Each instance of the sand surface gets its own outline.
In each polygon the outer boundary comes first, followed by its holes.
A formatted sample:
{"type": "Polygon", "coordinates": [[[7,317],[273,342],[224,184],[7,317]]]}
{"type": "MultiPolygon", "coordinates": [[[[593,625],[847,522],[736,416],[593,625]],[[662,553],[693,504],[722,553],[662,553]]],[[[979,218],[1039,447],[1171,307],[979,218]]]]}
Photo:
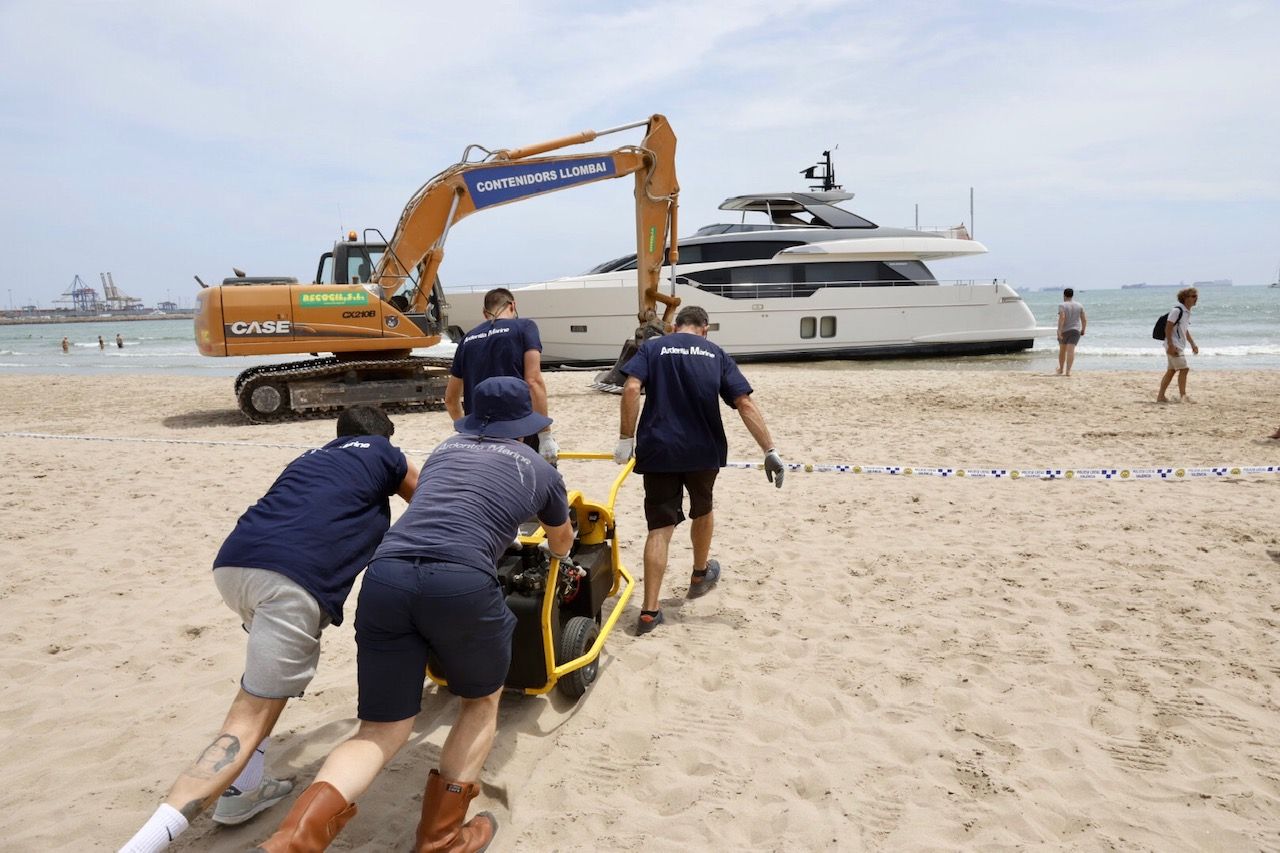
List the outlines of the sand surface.
{"type": "MultiPolygon", "coordinates": [[[[1151,482],[944,479],[792,472],[779,492],[757,471],[726,469],[718,482],[716,555],[726,575],[715,593],[687,603],[688,533],[678,530],[662,601],[669,622],[650,636],[634,637],[635,598],[606,646],[597,682],[582,700],[506,695],[478,806],[497,811],[503,827],[492,851],[609,850],[1280,850],[1280,475],[1151,482]]],[[[300,450],[331,438],[331,420],[252,426],[232,406],[228,379],[0,376],[0,647],[3,850],[115,850],[154,809],[175,776],[215,734],[243,667],[244,635],[212,585],[209,562],[236,519],[300,450]],[[22,431],[68,438],[13,437],[22,431]]],[[[1280,422],[1275,373],[1192,372],[1193,406],[1152,404],[1158,373],[1080,374],[1069,379],[1020,373],[814,365],[745,368],[787,462],[968,467],[1129,467],[1280,463],[1280,443],[1263,440],[1280,422]]],[[[355,728],[354,644],[350,622],[326,632],[320,671],[307,697],[288,706],[277,728],[268,770],[309,782],[327,752],[355,728]]],[[[457,706],[430,686],[411,742],[373,786],[333,849],[408,850],[424,784],[457,706]]],[[[612,450],[619,401],[587,390],[583,374],[551,374],[547,383],[563,449],[612,450]]],[[[238,851],[267,836],[286,811],[283,805],[239,828],[219,828],[202,816],[172,849],[238,851]]],[[[644,529],[639,478],[626,483],[617,503],[624,562],[639,575],[644,529]]],[[[451,433],[443,412],[395,415],[400,446],[425,452],[451,433]]],[[[616,470],[611,462],[565,463],[569,485],[601,501],[616,470]]],[[[727,411],[731,461],[760,458],[740,421],[727,411]]]]}

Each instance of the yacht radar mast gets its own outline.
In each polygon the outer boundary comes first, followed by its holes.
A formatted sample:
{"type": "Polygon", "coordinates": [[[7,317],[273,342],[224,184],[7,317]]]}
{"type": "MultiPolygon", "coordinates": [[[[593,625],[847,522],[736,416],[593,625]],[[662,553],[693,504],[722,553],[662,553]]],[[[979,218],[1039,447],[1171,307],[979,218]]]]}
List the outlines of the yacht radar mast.
{"type": "Polygon", "coordinates": [[[831,156],[831,150],[822,151],[823,157],[822,161],[801,171],[800,174],[810,181],[820,181],[819,185],[811,185],[810,189],[825,191],[838,190],[843,189],[842,185],[835,183],[835,176],[831,156]]]}

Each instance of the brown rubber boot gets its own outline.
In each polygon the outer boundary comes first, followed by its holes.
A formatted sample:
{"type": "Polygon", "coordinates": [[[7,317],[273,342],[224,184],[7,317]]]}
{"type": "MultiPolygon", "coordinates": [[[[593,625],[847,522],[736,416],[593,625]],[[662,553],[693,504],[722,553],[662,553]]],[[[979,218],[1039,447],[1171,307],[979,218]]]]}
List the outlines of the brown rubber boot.
{"type": "Polygon", "coordinates": [[[463,823],[471,800],[479,794],[477,784],[453,782],[444,779],[435,768],[430,773],[423,800],[422,814],[416,837],[415,853],[481,853],[486,850],[496,834],[498,826],[496,818],[490,812],[481,812],[468,822],[463,823]]]}
{"type": "Polygon", "coordinates": [[[317,782],[309,786],[298,799],[276,832],[255,850],[264,853],[318,853],[325,850],[345,825],[358,812],[355,803],[349,804],[339,791],[328,782],[317,782]]]}

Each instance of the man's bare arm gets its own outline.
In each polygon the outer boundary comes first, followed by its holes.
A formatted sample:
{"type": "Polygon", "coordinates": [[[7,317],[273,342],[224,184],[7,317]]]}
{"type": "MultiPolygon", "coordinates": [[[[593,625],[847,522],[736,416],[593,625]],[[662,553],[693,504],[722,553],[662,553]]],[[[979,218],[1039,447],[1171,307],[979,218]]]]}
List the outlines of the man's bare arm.
{"type": "Polygon", "coordinates": [[[635,436],[636,429],[640,408],[640,400],[642,384],[637,377],[628,377],[624,385],[622,397],[619,435],[623,438],[630,438],[635,436]]]}
{"type": "Polygon", "coordinates": [[[767,452],[775,448],[769,431],[763,416],[755,402],[750,395],[743,395],[735,399],[734,405],[748,431],[756,441],[762,451],[767,452]]]}
{"type": "Polygon", "coordinates": [[[406,459],[407,465],[407,471],[396,493],[405,501],[409,502],[412,498],[416,490],[420,473],[419,469],[413,462],[406,459]]]}
{"type": "Polygon", "coordinates": [[[461,379],[450,375],[445,393],[445,406],[450,418],[454,421],[461,419],[464,415],[462,403],[463,383],[461,379]]]}
{"type": "Polygon", "coordinates": [[[548,416],[547,395],[544,378],[541,369],[541,353],[537,350],[527,350],[524,354],[523,368],[524,378],[530,389],[532,411],[548,416]]]}
{"type": "Polygon", "coordinates": [[[568,555],[572,548],[574,537],[573,531],[570,521],[566,520],[563,524],[549,528],[544,527],[547,543],[553,553],[558,554],[568,555]]]}

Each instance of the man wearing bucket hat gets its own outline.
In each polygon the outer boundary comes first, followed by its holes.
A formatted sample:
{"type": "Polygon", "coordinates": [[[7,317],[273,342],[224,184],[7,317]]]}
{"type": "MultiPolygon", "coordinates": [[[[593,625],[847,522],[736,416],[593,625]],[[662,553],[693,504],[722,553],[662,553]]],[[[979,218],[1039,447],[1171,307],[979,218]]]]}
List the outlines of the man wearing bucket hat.
{"type": "Polygon", "coordinates": [[[495,734],[498,703],[510,663],[515,617],[506,606],[496,571],[499,558],[518,533],[520,524],[535,514],[544,527],[552,556],[567,559],[573,541],[564,482],[557,470],[520,440],[550,426],[551,419],[532,410],[528,384],[514,377],[492,377],[476,385],[471,413],[455,422],[458,434],[439,445],[424,463],[412,503],[386,535],[365,574],[355,620],[358,651],[359,731],[333,751],[276,833],[260,849],[271,852],[323,850],[357,811],[354,802],[408,739],[421,704],[423,673],[432,652],[442,675],[461,702],[457,718],[441,750],[439,769],[429,773],[416,839],[416,851],[479,851],[488,845],[497,830],[497,820],[486,811],[463,823],[495,734]]]}

